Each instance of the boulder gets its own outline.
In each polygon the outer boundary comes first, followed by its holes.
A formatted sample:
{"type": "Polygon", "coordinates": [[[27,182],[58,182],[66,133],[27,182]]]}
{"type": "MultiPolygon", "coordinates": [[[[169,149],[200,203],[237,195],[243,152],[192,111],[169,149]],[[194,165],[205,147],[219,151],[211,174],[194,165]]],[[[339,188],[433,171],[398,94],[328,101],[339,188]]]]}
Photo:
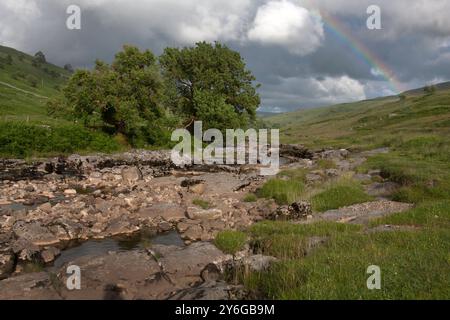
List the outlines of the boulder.
{"type": "Polygon", "coordinates": [[[202,195],[206,190],[206,185],[203,183],[199,184],[197,184],[188,188],[189,192],[191,192],[198,195],[202,195]]]}
{"type": "Polygon", "coordinates": [[[41,257],[43,262],[46,263],[50,263],[54,261],[56,257],[60,255],[61,251],[58,249],[54,247],[49,247],[41,252],[41,257]]]}
{"type": "Polygon", "coordinates": [[[141,171],[138,167],[134,166],[130,167],[127,167],[123,168],[121,172],[122,178],[123,181],[128,184],[132,184],[137,182],[138,181],[143,179],[143,176],[141,171]]]}
{"type": "Polygon", "coordinates": [[[13,229],[14,234],[18,239],[22,238],[29,241],[37,246],[46,246],[53,245],[59,243],[59,238],[54,235],[48,228],[43,226],[37,221],[27,223],[23,221],[19,221],[14,224],[13,229]]]}
{"type": "Polygon", "coordinates": [[[278,260],[274,257],[261,255],[262,254],[256,254],[258,255],[247,256],[249,257],[244,257],[240,262],[247,271],[259,272],[263,271],[267,271],[270,267],[271,264],[278,260]]]}
{"type": "Polygon", "coordinates": [[[211,243],[207,242],[198,242],[186,247],[170,251],[158,260],[166,274],[171,280],[171,282],[178,286],[185,287],[202,282],[201,273],[210,264],[215,264],[220,271],[228,261],[232,260],[232,257],[223,253],[211,243]]]}
{"type": "Polygon", "coordinates": [[[221,217],[223,212],[219,209],[211,208],[213,209],[203,209],[195,207],[188,207],[187,210],[187,215],[190,219],[195,220],[201,220],[216,219],[221,217]]]}

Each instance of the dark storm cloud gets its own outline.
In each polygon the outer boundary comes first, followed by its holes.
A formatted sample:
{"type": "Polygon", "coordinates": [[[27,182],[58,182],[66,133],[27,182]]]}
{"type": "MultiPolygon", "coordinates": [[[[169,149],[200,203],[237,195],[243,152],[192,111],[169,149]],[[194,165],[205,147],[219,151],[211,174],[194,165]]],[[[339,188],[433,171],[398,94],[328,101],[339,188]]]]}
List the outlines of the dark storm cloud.
{"type": "Polygon", "coordinates": [[[160,54],[165,47],[190,45],[201,40],[211,41],[218,40],[239,51],[262,86],[260,90],[263,109],[279,111],[373,97],[393,93],[387,81],[373,70],[373,66],[360,56],[352,47],[352,43],[338,37],[326,22],[313,12],[326,13],[334,17],[351,30],[352,36],[383,62],[407,88],[450,79],[450,21],[447,17],[450,10],[450,2],[443,0],[399,0],[395,1],[381,0],[318,0],[314,1],[284,0],[146,0],[136,1],[114,0],[80,0],[76,2],[82,8],[82,30],[70,30],[66,28],[66,8],[73,1],[63,0],[1,0],[0,5],[0,43],[31,53],[41,50],[45,52],[48,60],[60,65],[68,63],[78,67],[91,67],[96,59],[110,61],[123,44],[133,44],[160,54]],[[378,4],[382,10],[382,30],[367,30],[366,25],[366,7],[371,4],[378,4]]]}

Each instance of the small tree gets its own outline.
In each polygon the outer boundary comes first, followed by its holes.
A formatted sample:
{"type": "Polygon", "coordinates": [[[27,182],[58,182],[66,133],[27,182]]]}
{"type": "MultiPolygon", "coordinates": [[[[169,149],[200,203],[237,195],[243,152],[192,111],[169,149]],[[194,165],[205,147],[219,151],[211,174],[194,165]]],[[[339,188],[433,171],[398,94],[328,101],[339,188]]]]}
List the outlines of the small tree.
{"type": "Polygon", "coordinates": [[[167,102],[172,110],[183,115],[186,124],[191,124],[196,120],[204,121],[206,127],[219,126],[237,126],[244,127],[256,117],[256,110],[260,103],[260,98],[256,91],[257,87],[253,83],[255,79],[251,72],[247,69],[245,64],[239,53],[234,51],[219,43],[212,44],[201,42],[195,46],[181,49],[175,48],[167,48],[161,57],[160,61],[167,84],[166,94],[169,98],[167,102]]]}
{"type": "Polygon", "coordinates": [[[137,48],[132,46],[124,46],[124,50],[116,54],[113,64],[109,65],[101,61],[96,61],[96,65],[93,71],[83,70],[77,70],[69,81],[67,86],[64,90],[65,105],[77,119],[83,119],[85,126],[96,126],[100,124],[103,130],[116,134],[121,134],[127,137],[132,144],[142,145],[147,140],[154,140],[153,136],[158,127],[157,122],[165,117],[165,113],[159,104],[162,87],[162,82],[159,74],[155,56],[149,50],[142,52],[137,48]]]}
{"type": "Polygon", "coordinates": [[[46,63],[46,58],[43,52],[39,51],[34,55],[34,57],[32,62],[33,66],[39,67],[37,66],[40,66],[42,64],[46,63]]]}
{"type": "Polygon", "coordinates": [[[71,73],[75,72],[74,71],[74,70],[71,64],[65,64],[64,67],[65,70],[71,73]]]}

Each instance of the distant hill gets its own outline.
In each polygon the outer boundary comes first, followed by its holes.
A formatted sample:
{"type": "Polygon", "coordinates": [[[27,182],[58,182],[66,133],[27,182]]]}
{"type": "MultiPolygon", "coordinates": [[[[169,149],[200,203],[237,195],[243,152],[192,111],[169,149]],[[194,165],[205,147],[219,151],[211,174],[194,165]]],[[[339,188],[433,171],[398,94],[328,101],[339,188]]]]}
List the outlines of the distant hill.
{"type": "Polygon", "coordinates": [[[386,145],[391,140],[434,134],[450,136],[450,81],[435,85],[436,91],[429,95],[421,88],[409,91],[397,96],[386,97],[363,101],[304,110],[281,114],[264,118],[265,122],[280,129],[282,143],[300,143],[312,147],[334,147],[339,146],[346,147],[351,146],[368,148],[386,145]]]}
{"type": "Polygon", "coordinates": [[[258,117],[262,118],[278,115],[279,113],[270,112],[258,111],[256,113],[258,117]]]}
{"type": "MultiPolygon", "coordinates": [[[[435,87],[436,91],[449,90],[450,90],[450,80],[449,82],[445,82],[433,85],[435,87]]],[[[421,95],[424,93],[425,87],[420,88],[416,89],[415,89],[404,92],[403,94],[408,95],[421,95]]]]}
{"type": "Polygon", "coordinates": [[[40,122],[48,120],[46,113],[45,104],[48,98],[57,96],[61,94],[60,89],[70,76],[70,72],[62,68],[49,63],[33,64],[33,56],[27,54],[11,48],[0,46],[0,120],[18,120],[29,119],[40,122]]]}

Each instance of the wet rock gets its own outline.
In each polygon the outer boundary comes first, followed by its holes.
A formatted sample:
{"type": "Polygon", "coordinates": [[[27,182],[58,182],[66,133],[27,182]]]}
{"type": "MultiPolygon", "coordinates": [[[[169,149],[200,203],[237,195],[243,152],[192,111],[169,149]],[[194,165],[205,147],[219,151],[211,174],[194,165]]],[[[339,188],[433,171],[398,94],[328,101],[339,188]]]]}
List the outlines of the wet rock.
{"type": "Polygon", "coordinates": [[[54,219],[53,225],[57,225],[61,227],[62,227],[61,234],[61,240],[72,240],[77,239],[82,232],[83,228],[84,228],[82,224],[73,221],[69,219],[64,218],[60,218],[55,220],[54,219]],[[67,238],[64,238],[64,233],[67,234],[67,238]]]}
{"type": "Polygon", "coordinates": [[[160,231],[165,232],[172,230],[172,224],[169,223],[165,221],[162,222],[158,224],[158,228],[160,231]]]}
{"type": "Polygon", "coordinates": [[[210,209],[203,209],[195,207],[188,207],[187,210],[187,215],[190,219],[195,220],[199,220],[216,219],[221,217],[223,212],[219,209],[214,209],[216,208],[210,209]]]}
{"type": "Polygon", "coordinates": [[[13,229],[14,234],[18,238],[22,238],[29,241],[35,245],[40,246],[44,246],[53,245],[59,243],[59,239],[52,233],[50,232],[49,228],[42,226],[38,221],[27,223],[23,221],[19,221],[14,224],[13,229]]]}
{"type": "Polygon", "coordinates": [[[41,257],[40,256],[40,249],[39,247],[28,240],[21,238],[20,239],[13,241],[11,247],[13,253],[17,256],[17,260],[21,262],[39,262],[41,257]]]}
{"type": "Polygon", "coordinates": [[[149,207],[141,208],[137,213],[140,218],[153,218],[160,217],[167,221],[178,221],[186,217],[184,208],[177,204],[171,203],[156,203],[149,207]]]}
{"type": "MultiPolygon", "coordinates": [[[[160,267],[156,261],[148,254],[144,251],[138,250],[133,251],[121,252],[112,252],[108,254],[97,257],[81,257],[69,263],[79,266],[82,271],[82,277],[81,290],[76,290],[70,291],[65,288],[62,289],[61,294],[65,299],[148,299],[165,298],[170,292],[174,290],[172,285],[160,275],[161,271],[160,267]]],[[[57,275],[63,284],[67,281],[66,269],[66,265],[65,264],[57,275]]]]}
{"type": "Polygon", "coordinates": [[[191,225],[187,227],[181,235],[182,238],[186,240],[193,241],[198,241],[202,239],[203,231],[202,227],[199,225],[191,225]]]}
{"type": "Polygon", "coordinates": [[[0,280],[5,278],[11,274],[14,268],[15,262],[15,257],[11,249],[7,248],[0,248],[0,280]]]}
{"type": "Polygon", "coordinates": [[[54,261],[56,257],[60,255],[60,250],[54,247],[49,247],[41,252],[41,257],[44,263],[49,263],[54,261]]]}
{"type": "Polygon", "coordinates": [[[123,181],[126,183],[131,184],[143,179],[143,176],[141,171],[138,167],[132,166],[134,167],[127,167],[123,168],[121,173],[123,181]]]}
{"type": "Polygon", "coordinates": [[[208,242],[198,242],[189,246],[169,252],[158,261],[162,266],[167,276],[168,275],[172,282],[178,286],[188,286],[202,282],[201,274],[207,265],[214,264],[221,270],[226,263],[232,259],[232,257],[223,253],[212,244],[208,242]]]}
{"type": "Polygon", "coordinates": [[[245,296],[244,291],[245,293],[244,287],[239,285],[230,285],[223,281],[209,281],[193,288],[189,288],[179,291],[169,299],[172,300],[228,300],[241,299],[245,296]]]}
{"type": "MultiPolygon", "coordinates": [[[[57,283],[45,272],[38,272],[36,273],[28,273],[10,278],[0,281],[0,300],[48,300],[61,299],[55,287],[58,287],[57,283]]],[[[64,284],[58,283],[62,286],[64,284]]]]}
{"type": "Polygon", "coordinates": [[[112,236],[130,234],[139,230],[139,227],[136,226],[132,224],[128,221],[122,218],[118,218],[111,221],[109,225],[106,229],[105,232],[108,236],[112,236]]]}
{"type": "Polygon", "coordinates": [[[35,206],[45,203],[49,201],[49,198],[45,196],[39,195],[31,198],[27,199],[23,202],[24,205],[35,206]]]}

